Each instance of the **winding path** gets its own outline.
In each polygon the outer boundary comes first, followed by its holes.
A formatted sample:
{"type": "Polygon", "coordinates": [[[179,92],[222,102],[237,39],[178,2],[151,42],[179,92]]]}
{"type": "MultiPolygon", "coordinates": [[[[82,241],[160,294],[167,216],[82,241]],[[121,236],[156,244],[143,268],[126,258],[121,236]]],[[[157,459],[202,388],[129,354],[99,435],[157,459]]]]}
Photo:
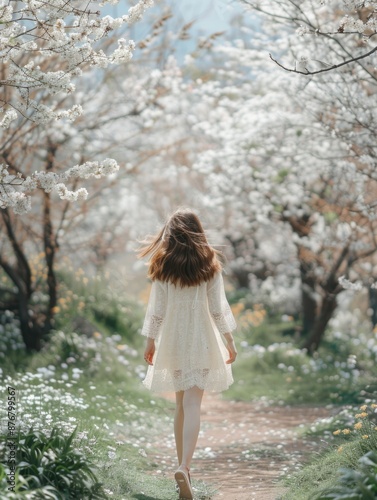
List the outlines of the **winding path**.
{"type": "MultiPolygon", "coordinates": [[[[329,417],[330,409],[305,406],[298,407],[288,406],[271,406],[263,402],[244,403],[223,400],[220,396],[205,395],[202,407],[202,421],[201,430],[191,472],[194,479],[201,479],[213,485],[217,490],[212,499],[217,500],[268,500],[277,499],[282,492],[282,487],[276,483],[280,476],[293,471],[308,454],[318,450],[319,444],[315,441],[298,437],[298,425],[309,424],[320,418],[329,417]]],[[[161,453],[159,457],[167,474],[172,475],[176,466],[174,438],[172,433],[163,444],[159,440],[158,447],[161,453]]]]}

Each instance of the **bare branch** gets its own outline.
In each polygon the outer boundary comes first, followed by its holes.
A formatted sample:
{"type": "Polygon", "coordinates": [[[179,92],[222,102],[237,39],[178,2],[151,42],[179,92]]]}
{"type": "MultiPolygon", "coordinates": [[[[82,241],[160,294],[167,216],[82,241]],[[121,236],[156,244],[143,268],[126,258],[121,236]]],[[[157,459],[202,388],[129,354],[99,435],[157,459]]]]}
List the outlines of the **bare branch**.
{"type": "Polygon", "coordinates": [[[360,56],[351,58],[341,63],[333,65],[314,71],[300,71],[294,68],[287,68],[272,57],[271,52],[269,55],[272,61],[276,63],[280,67],[286,71],[306,75],[313,75],[317,74],[331,71],[337,69],[341,67],[368,57],[377,51],[377,46],[370,51],[360,56]]]}

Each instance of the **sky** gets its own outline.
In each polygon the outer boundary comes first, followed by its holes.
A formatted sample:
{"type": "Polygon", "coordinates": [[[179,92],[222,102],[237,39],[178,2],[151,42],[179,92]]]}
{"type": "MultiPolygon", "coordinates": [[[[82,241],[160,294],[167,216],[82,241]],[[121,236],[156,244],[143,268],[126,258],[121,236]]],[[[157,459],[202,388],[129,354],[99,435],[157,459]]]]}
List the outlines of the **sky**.
{"type": "MultiPolygon", "coordinates": [[[[230,19],[236,15],[241,13],[243,9],[241,0],[155,0],[155,6],[150,9],[150,12],[161,10],[165,6],[170,7],[177,20],[184,24],[195,21],[194,30],[205,36],[218,31],[226,31],[230,26],[230,19]]],[[[129,2],[121,0],[117,6],[107,8],[112,9],[111,15],[119,15],[124,13],[128,10],[129,2]]]]}
{"type": "Polygon", "coordinates": [[[196,29],[206,34],[229,29],[229,22],[232,17],[238,13],[242,12],[241,2],[237,0],[183,0],[175,1],[173,0],[174,9],[179,15],[185,23],[196,19],[196,29]]]}
{"type": "MultiPolygon", "coordinates": [[[[135,40],[140,40],[147,36],[150,31],[151,24],[164,9],[170,9],[173,15],[172,19],[169,20],[168,25],[172,30],[181,29],[184,25],[195,21],[189,32],[191,36],[189,40],[181,41],[176,41],[175,50],[175,54],[179,61],[183,61],[186,54],[190,53],[194,48],[198,37],[201,36],[205,38],[214,33],[221,32],[225,32],[223,37],[227,38],[226,32],[231,30],[231,20],[238,15],[242,15],[245,7],[241,0],[154,0],[155,5],[147,11],[142,21],[134,25],[130,32],[130,37],[135,40]]],[[[136,0],[120,0],[116,6],[108,6],[102,11],[115,17],[126,13],[130,5],[135,4],[136,0]]],[[[250,22],[251,15],[246,15],[249,22],[250,22]]]]}

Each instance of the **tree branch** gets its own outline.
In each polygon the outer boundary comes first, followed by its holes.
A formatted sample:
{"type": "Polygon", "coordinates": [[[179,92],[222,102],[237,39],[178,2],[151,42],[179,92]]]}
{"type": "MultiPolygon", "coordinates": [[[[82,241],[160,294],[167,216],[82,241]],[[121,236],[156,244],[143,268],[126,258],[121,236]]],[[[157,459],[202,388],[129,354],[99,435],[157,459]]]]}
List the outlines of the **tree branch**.
{"type": "Polygon", "coordinates": [[[280,67],[286,71],[306,75],[313,75],[317,74],[331,71],[339,68],[346,65],[360,60],[370,56],[377,51],[377,46],[370,51],[360,56],[349,59],[341,63],[326,67],[319,70],[313,71],[300,71],[296,69],[286,67],[280,63],[272,57],[271,52],[269,55],[272,61],[276,63],[280,67]]]}
{"type": "Polygon", "coordinates": [[[8,293],[13,295],[17,295],[17,292],[13,289],[6,287],[4,287],[0,286],[0,292],[4,293],[8,293]]]}
{"type": "MultiPolygon", "coordinates": [[[[320,284],[325,291],[337,294],[336,290],[338,286],[336,278],[336,274],[338,271],[341,265],[348,255],[349,251],[350,244],[347,243],[338,257],[339,258],[335,261],[325,282],[320,284]]],[[[340,290],[341,288],[339,284],[340,290]]]]}

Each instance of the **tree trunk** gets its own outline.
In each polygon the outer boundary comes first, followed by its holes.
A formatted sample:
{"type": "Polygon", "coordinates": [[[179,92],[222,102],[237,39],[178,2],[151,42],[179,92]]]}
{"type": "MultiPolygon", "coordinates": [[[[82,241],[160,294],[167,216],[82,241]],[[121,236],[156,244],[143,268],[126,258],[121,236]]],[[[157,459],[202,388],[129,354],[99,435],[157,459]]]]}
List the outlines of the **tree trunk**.
{"type": "Polygon", "coordinates": [[[373,326],[373,329],[377,324],[377,289],[369,287],[369,292],[368,290],[369,296],[369,307],[372,311],[371,317],[371,321],[373,326]]]}
{"type": "MultiPolygon", "coordinates": [[[[15,255],[17,262],[17,277],[23,284],[26,288],[25,292],[29,298],[32,293],[32,275],[31,270],[22,245],[18,240],[16,234],[14,230],[14,223],[10,216],[9,210],[6,208],[1,210],[1,214],[6,228],[7,234],[15,255]]],[[[13,282],[18,286],[18,283],[13,279],[13,275],[9,275],[13,282]]],[[[6,269],[4,270],[9,274],[6,269]]]]}
{"type": "MultiPolygon", "coordinates": [[[[55,257],[58,246],[57,239],[54,234],[51,213],[51,201],[50,194],[43,192],[43,241],[47,271],[47,278],[46,283],[49,300],[48,305],[39,304],[32,308],[30,302],[32,296],[35,291],[32,281],[32,275],[28,260],[23,245],[15,228],[17,227],[8,210],[4,209],[1,213],[9,241],[12,247],[16,262],[11,264],[0,252],[0,265],[8,275],[17,289],[12,300],[18,302],[13,306],[18,312],[22,336],[27,350],[31,351],[40,350],[42,346],[42,340],[51,329],[53,325],[53,318],[57,301],[57,281],[55,273],[55,257]]],[[[52,170],[57,147],[53,144],[49,144],[46,167],[47,172],[52,170]]]]}
{"type": "Polygon", "coordinates": [[[315,280],[307,263],[301,261],[300,264],[301,288],[302,319],[303,335],[307,336],[314,326],[316,320],[318,307],[317,302],[315,298],[315,280]]]}
{"type": "Polygon", "coordinates": [[[51,215],[51,199],[49,193],[44,193],[44,218],[43,222],[44,234],[44,241],[45,257],[47,268],[47,284],[49,300],[48,309],[46,312],[46,318],[44,328],[46,333],[51,329],[54,313],[54,309],[57,304],[57,281],[54,268],[56,245],[56,241],[54,240],[54,236],[51,215]]]}
{"type": "Polygon", "coordinates": [[[0,256],[0,265],[4,270],[12,281],[17,289],[15,296],[16,302],[15,306],[18,312],[22,337],[26,348],[29,351],[40,350],[41,348],[42,329],[37,324],[34,318],[30,314],[31,307],[29,302],[31,294],[29,291],[29,287],[23,280],[24,275],[19,274],[19,266],[12,266],[0,256]]]}
{"type": "Polygon", "coordinates": [[[20,323],[22,337],[26,348],[28,352],[36,351],[40,351],[41,347],[41,340],[43,333],[42,329],[36,325],[32,318],[30,317],[28,300],[26,295],[19,290],[18,297],[18,307],[20,323]]]}
{"type": "Polygon", "coordinates": [[[309,355],[312,355],[318,348],[324,336],[326,328],[337,306],[337,296],[343,290],[338,280],[338,275],[342,265],[348,259],[349,253],[349,243],[347,243],[342,250],[333,264],[328,274],[327,278],[323,282],[321,286],[324,294],[324,296],[313,327],[310,331],[304,345],[307,350],[309,355]]]}
{"type": "Polygon", "coordinates": [[[326,292],[326,294],[322,301],[318,316],[312,329],[304,345],[308,352],[311,356],[318,348],[322,340],[327,326],[337,306],[337,294],[326,292]]]}
{"type": "Polygon", "coordinates": [[[233,269],[232,271],[233,275],[237,282],[237,288],[243,288],[248,289],[249,287],[249,271],[248,271],[244,269],[233,269]]]}

